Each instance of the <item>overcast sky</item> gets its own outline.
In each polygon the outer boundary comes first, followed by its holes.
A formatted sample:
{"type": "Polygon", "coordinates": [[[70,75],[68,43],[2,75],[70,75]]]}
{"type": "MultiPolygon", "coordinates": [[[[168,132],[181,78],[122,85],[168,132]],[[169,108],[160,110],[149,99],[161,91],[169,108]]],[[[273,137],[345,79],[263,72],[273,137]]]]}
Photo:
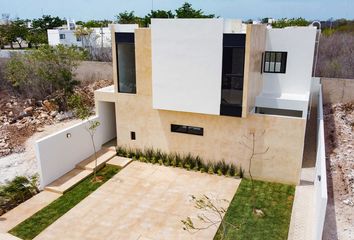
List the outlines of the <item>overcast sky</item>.
{"type": "MultiPolygon", "coordinates": [[[[213,13],[223,18],[240,18],[246,20],[250,18],[255,19],[266,17],[282,18],[285,17],[303,17],[314,20],[315,19],[325,20],[331,18],[343,18],[354,19],[354,0],[188,0],[196,8],[203,9],[205,13],[213,13]]],[[[136,15],[143,16],[149,12],[152,8],[156,9],[173,10],[181,6],[185,0],[84,0],[0,0],[0,13],[9,13],[12,17],[27,18],[31,19],[40,17],[42,14],[46,14],[78,20],[103,19],[113,20],[116,14],[126,10],[131,11],[135,11],[136,15]]]]}

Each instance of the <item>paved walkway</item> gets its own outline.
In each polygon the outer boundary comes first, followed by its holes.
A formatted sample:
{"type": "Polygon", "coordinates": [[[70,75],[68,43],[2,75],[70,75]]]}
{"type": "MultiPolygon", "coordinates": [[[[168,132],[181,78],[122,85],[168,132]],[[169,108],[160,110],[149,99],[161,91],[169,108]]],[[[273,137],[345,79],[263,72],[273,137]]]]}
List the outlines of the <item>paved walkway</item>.
{"type": "Polygon", "coordinates": [[[288,240],[310,240],[314,239],[314,234],[315,202],[315,189],[313,183],[315,175],[314,168],[302,168],[301,180],[300,185],[296,186],[295,194],[289,231],[288,240]]]}
{"type": "Polygon", "coordinates": [[[33,197],[10,211],[1,216],[0,217],[0,233],[6,233],[14,227],[32,215],[52,202],[56,199],[61,196],[61,194],[43,191],[33,197]]]}
{"type": "MultiPolygon", "coordinates": [[[[132,239],[169,240],[179,239],[183,240],[194,239],[212,240],[217,230],[218,225],[193,234],[183,230],[181,220],[189,216],[195,221],[202,210],[196,209],[190,195],[201,196],[205,194],[216,199],[224,199],[231,201],[241,180],[200,173],[177,168],[167,167],[137,162],[133,162],[59,219],[34,239],[39,240],[69,239],[73,240],[80,239],[90,240],[111,239],[121,239],[128,240],[132,239]]],[[[228,202],[219,202],[220,206],[228,208],[228,202]]]]}

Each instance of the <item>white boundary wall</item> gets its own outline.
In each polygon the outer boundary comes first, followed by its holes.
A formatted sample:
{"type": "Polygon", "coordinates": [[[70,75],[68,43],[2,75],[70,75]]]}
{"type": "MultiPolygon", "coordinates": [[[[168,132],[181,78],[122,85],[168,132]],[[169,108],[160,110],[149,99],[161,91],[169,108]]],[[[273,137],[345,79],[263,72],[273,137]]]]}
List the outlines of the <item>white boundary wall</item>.
{"type": "MultiPolygon", "coordinates": [[[[40,176],[40,187],[44,187],[76,167],[74,166],[94,153],[90,136],[84,126],[88,126],[87,120],[82,122],[36,141],[35,147],[40,176]],[[68,139],[67,134],[71,134],[68,139]]],[[[102,144],[116,137],[115,118],[115,114],[114,103],[98,102],[98,108],[99,116],[92,117],[91,120],[99,120],[100,124],[95,135],[95,144],[97,150],[101,149],[102,144]]]]}
{"type": "Polygon", "coordinates": [[[314,186],[315,186],[315,231],[315,240],[321,240],[322,236],[325,218],[326,213],[327,201],[328,196],[327,195],[327,178],[326,167],[325,144],[324,126],[323,115],[323,111],[322,86],[320,86],[319,93],[318,107],[317,134],[317,145],[316,168],[316,174],[314,186]]]}

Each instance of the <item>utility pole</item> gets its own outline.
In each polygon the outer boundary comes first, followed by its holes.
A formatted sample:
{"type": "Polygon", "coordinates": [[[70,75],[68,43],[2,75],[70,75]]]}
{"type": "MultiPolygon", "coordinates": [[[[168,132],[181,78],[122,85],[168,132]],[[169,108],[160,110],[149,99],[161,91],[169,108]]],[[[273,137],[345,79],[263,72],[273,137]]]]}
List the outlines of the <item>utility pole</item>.
{"type": "Polygon", "coordinates": [[[103,28],[101,25],[100,29],[101,41],[101,48],[103,48],[103,37],[104,35],[103,28]]]}

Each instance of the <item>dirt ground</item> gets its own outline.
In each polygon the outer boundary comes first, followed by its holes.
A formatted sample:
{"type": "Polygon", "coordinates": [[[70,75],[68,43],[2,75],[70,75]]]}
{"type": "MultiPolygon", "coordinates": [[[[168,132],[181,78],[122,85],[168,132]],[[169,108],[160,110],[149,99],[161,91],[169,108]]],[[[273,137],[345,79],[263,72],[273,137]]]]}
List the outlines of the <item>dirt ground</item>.
{"type": "Polygon", "coordinates": [[[328,202],[323,237],[324,240],[333,240],[337,239],[344,240],[350,240],[354,239],[354,129],[354,104],[348,103],[346,104],[329,104],[324,106],[325,133],[326,137],[327,174],[328,178],[328,202]]]}

